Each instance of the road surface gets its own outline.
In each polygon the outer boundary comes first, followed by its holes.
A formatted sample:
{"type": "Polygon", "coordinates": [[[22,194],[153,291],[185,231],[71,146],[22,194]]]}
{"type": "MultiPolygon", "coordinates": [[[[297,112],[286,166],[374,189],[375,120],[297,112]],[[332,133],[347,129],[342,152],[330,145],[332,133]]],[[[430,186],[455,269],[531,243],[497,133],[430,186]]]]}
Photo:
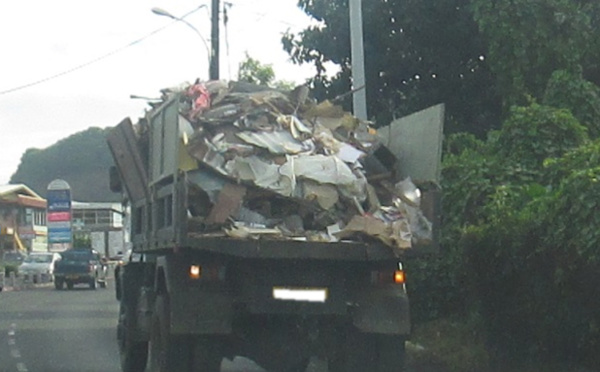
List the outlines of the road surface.
{"type": "MultiPolygon", "coordinates": [[[[0,372],[120,372],[118,353],[116,341],[116,326],[119,303],[115,300],[112,282],[109,282],[109,289],[90,290],[85,286],[77,286],[71,291],[63,290],[58,292],[48,285],[41,287],[16,291],[5,291],[0,293],[0,372]]],[[[223,361],[222,372],[248,372],[263,371],[247,360],[238,358],[233,362],[223,361]]]]}

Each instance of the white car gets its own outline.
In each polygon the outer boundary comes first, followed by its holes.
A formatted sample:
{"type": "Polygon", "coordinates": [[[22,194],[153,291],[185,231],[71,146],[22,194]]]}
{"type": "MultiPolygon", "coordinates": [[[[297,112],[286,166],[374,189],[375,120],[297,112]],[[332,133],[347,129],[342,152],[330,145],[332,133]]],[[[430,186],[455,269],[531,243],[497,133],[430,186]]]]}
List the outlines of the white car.
{"type": "Polygon", "coordinates": [[[18,270],[20,276],[21,276],[26,280],[36,283],[40,278],[42,282],[47,281],[53,281],[54,263],[62,258],[58,253],[44,252],[32,252],[24,259],[18,270]]]}

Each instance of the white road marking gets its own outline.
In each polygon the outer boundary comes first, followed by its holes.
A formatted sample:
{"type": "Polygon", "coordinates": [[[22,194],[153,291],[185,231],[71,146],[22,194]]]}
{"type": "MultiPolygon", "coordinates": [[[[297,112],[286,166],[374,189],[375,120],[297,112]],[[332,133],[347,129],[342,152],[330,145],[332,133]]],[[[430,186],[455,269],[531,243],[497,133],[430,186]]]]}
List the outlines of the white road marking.
{"type": "MultiPolygon", "coordinates": [[[[22,357],[20,352],[16,345],[16,330],[17,326],[16,323],[12,323],[8,332],[8,343],[10,347],[10,353],[13,358],[18,360],[22,357]]],[[[16,363],[16,367],[18,372],[29,372],[29,371],[25,364],[20,361],[16,363]]]]}

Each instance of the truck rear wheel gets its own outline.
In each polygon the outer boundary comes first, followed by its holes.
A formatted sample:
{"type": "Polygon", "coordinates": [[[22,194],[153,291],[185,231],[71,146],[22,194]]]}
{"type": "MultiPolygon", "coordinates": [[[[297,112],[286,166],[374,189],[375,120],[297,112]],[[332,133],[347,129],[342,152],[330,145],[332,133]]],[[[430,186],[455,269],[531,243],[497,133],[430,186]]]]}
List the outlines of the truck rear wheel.
{"type": "Polygon", "coordinates": [[[74,286],[74,283],[70,281],[67,281],[66,284],[68,290],[72,290],[74,286]]]}
{"type": "Polygon", "coordinates": [[[131,319],[133,318],[133,313],[122,303],[120,307],[119,322],[117,332],[117,336],[119,349],[121,368],[122,372],[144,372],[146,368],[148,353],[148,342],[133,340],[131,319]]]}
{"type": "Polygon", "coordinates": [[[351,332],[335,357],[329,359],[329,372],[357,372],[362,371],[385,372],[405,372],[405,337],[400,335],[365,334],[366,333],[351,332]]]}
{"type": "Polygon", "coordinates": [[[64,281],[61,279],[56,279],[54,282],[54,286],[56,290],[61,290],[63,289],[64,281]]]}
{"type": "Polygon", "coordinates": [[[191,367],[190,363],[192,358],[190,344],[189,340],[184,337],[171,335],[170,330],[170,311],[168,297],[164,295],[158,295],[156,299],[154,313],[153,312],[150,340],[150,372],[189,372],[191,367]]]}

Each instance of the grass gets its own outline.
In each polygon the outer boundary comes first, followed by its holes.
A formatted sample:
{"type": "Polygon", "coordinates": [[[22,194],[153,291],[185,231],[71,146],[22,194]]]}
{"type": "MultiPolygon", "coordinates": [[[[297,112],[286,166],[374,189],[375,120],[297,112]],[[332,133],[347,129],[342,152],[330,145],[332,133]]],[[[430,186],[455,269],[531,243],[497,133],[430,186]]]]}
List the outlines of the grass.
{"type": "Polygon", "coordinates": [[[407,346],[408,361],[414,372],[428,371],[451,372],[481,372],[489,370],[490,359],[485,347],[483,334],[478,328],[475,322],[469,322],[446,319],[440,319],[431,322],[415,325],[411,339],[407,346]]]}

